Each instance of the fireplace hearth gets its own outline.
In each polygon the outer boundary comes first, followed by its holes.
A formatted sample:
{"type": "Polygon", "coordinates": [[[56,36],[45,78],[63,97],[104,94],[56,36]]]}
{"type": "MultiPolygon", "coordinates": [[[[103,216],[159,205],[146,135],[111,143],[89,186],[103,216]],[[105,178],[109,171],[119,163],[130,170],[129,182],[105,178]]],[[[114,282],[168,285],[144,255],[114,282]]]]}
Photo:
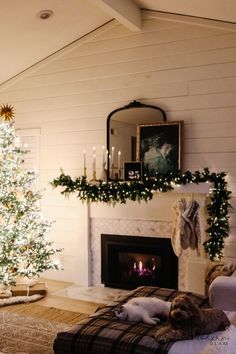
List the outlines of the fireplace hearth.
{"type": "Polygon", "coordinates": [[[139,286],[146,285],[150,285],[169,288],[178,288],[178,259],[174,253],[171,244],[170,238],[163,238],[139,236],[113,235],[103,234],[101,236],[101,273],[102,283],[108,287],[126,289],[133,289],[139,286]]]}

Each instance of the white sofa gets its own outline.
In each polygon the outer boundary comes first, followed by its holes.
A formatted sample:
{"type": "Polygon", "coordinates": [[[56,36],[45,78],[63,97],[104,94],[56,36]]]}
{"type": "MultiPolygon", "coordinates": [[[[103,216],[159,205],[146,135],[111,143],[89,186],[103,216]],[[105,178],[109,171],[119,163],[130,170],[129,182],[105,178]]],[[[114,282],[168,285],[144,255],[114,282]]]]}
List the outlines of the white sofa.
{"type": "Polygon", "coordinates": [[[211,307],[216,307],[226,311],[236,311],[236,271],[230,276],[220,276],[216,277],[214,281],[211,284],[209,288],[209,300],[211,307]]]}

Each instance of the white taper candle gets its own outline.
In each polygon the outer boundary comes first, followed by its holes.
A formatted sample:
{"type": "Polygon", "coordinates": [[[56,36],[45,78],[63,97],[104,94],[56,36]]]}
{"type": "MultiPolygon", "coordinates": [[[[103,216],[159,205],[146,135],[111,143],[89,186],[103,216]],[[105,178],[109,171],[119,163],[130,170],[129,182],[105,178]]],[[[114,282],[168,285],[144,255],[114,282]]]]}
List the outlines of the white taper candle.
{"type": "Polygon", "coordinates": [[[121,151],[118,151],[118,170],[120,170],[121,164],[121,151]]]}
{"type": "Polygon", "coordinates": [[[87,151],[83,150],[83,161],[84,169],[86,169],[86,152],[87,151]]]}
{"type": "Polygon", "coordinates": [[[112,147],[111,156],[111,166],[115,165],[114,164],[114,146],[112,147]]]}
{"type": "Polygon", "coordinates": [[[105,160],[105,148],[106,147],[102,146],[102,168],[104,168],[105,160]]]}

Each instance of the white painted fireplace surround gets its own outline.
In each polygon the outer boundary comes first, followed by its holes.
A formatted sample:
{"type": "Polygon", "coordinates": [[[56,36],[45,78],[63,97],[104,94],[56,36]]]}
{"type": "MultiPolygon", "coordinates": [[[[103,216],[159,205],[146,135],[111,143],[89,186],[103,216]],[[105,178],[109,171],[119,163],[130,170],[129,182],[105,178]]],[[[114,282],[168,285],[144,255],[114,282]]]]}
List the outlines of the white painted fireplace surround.
{"type": "MultiPolygon", "coordinates": [[[[163,193],[159,193],[150,201],[141,203],[129,201],[125,204],[121,204],[114,206],[101,203],[93,203],[87,205],[87,243],[87,249],[80,249],[84,264],[83,269],[87,269],[82,280],[80,278],[80,284],[98,286],[103,286],[101,283],[101,234],[114,234],[134,236],[161,237],[171,237],[172,229],[175,217],[173,206],[178,199],[183,197],[187,200],[194,197],[200,205],[200,218],[202,243],[205,239],[206,217],[205,207],[206,203],[206,197],[210,187],[206,184],[201,185],[189,185],[179,187],[177,191],[163,193]]],[[[207,258],[202,248],[200,257],[198,257],[196,252],[191,250],[183,251],[179,259],[179,269],[178,286],[180,290],[193,291],[204,294],[205,289],[204,282],[204,277],[207,258]]]]}

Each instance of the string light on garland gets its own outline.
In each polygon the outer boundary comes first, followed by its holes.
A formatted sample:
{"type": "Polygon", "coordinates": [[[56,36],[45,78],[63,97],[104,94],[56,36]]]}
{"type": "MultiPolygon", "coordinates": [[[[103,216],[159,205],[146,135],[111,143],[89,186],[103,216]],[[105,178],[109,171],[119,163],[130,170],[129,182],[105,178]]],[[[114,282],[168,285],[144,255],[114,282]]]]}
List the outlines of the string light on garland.
{"type": "Polygon", "coordinates": [[[151,200],[156,192],[165,192],[173,190],[175,186],[185,185],[189,183],[209,183],[214,185],[210,192],[210,201],[207,206],[208,215],[207,222],[208,226],[206,230],[209,239],[203,243],[205,251],[209,256],[209,260],[219,260],[223,257],[224,239],[229,235],[229,220],[228,211],[231,206],[229,202],[231,193],[227,188],[226,172],[214,173],[210,173],[209,169],[205,168],[202,172],[198,171],[193,172],[187,171],[183,174],[179,171],[170,173],[167,175],[156,174],[155,178],[149,178],[145,175],[142,181],[121,182],[116,180],[110,181],[99,181],[95,184],[90,184],[84,176],[73,179],[62,171],[60,176],[52,181],[51,184],[54,187],[63,187],[61,194],[68,195],[76,192],[79,199],[83,201],[92,202],[101,202],[114,204],[119,203],[124,204],[128,200],[136,201],[140,202],[142,200],[146,201],[151,200]]]}

